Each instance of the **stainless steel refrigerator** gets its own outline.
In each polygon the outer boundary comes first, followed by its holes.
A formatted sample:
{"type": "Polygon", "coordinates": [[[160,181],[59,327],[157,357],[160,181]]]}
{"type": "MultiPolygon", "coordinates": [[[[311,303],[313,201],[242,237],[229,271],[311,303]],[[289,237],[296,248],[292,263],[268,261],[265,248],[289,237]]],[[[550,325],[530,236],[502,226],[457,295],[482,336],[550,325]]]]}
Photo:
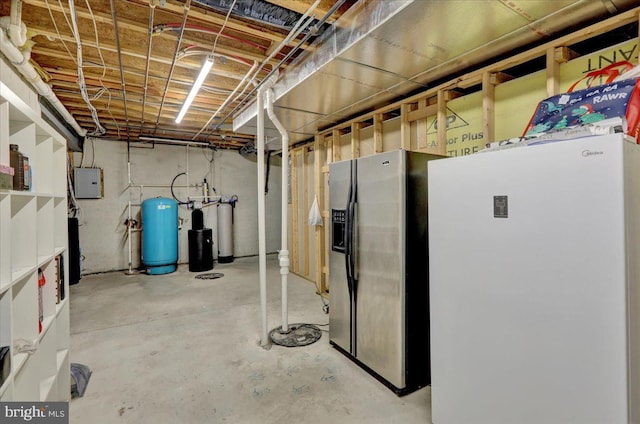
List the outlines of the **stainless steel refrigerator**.
{"type": "Polygon", "coordinates": [[[429,332],[427,205],[427,162],[440,156],[396,150],[370,156],[330,164],[329,184],[331,217],[331,237],[329,265],[330,301],[330,343],[397,394],[403,395],[430,383],[429,332]]]}

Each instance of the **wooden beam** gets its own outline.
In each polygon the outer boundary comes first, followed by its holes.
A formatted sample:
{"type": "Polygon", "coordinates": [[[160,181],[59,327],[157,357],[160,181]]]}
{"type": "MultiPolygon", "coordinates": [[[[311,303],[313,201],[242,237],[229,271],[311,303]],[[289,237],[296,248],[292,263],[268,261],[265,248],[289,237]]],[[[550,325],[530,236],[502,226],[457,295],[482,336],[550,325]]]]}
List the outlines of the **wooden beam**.
{"type": "MultiPolygon", "coordinates": [[[[324,222],[324,226],[314,226],[315,253],[315,277],[316,289],[318,293],[322,293],[326,292],[326,278],[322,271],[325,264],[324,260],[325,256],[325,232],[324,228],[329,225],[328,217],[323,214],[324,222]]],[[[320,209],[324,211],[324,177],[323,168],[324,158],[326,154],[324,151],[324,136],[320,136],[317,131],[314,140],[314,191],[317,198],[320,209]]]]}
{"type": "Polygon", "coordinates": [[[560,65],[556,59],[556,49],[552,47],[547,49],[546,56],[546,82],[547,96],[550,97],[555,95],[559,93],[560,77],[560,65]]]}
{"type": "Polygon", "coordinates": [[[495,137],[495,85],[491,82],[492,78],[492,74],[487,72],[483,75],[482,84],[482,107],[483,129],[483,138],[486,144],[494,141],[495,137]]]}
{"type": "Polygon", "coordinates": [[[292,150],[290,155],[291,163],[291,180],[290,184],[291,188],[291,207],[292,229],[292,252],[291,259],[292,271],[298,273],[299,269],[299,222],[298,215],[300,210],[299,208],[298,183],[298,171],[297,164],[298,162],[296,150],[292,150]]]}
{"type": "MultiPolygon", "coordinates": [[[[301,148],[303,158],[302,167],[303,174],[302,179],[303,190],[302,211],[304,212],[303,217],[306,217],[306,213],[309,209],[311,205],[309,201],[309,188],[308,173],[309,163],[308,159],[309,151],[307,147],[301,148]]],[[[310,264],[309,263],[309,226],[303,218],[302,228],[303,226],[303,252],[304,276],[309,277],[310,264]]]]}
{"type": "Polygon", "coordinates": [[[439,90],[437,93],[437,150],[438,154],[442,155],[446,155],[446,130],[447,132],[446,123],[446,111],[447,113],[445,94],[444,90],[439,90]]]}
{"type": "Polygon", "coordinates": [[[402,104],[400,109],[401,117],[400,130],[401,144],[401,148],[405,150],[411,150],[411,138],[410,129],[411,127],[409,119],[410,105],[408,104],[402,104]]]}
{"type": "Polygon", "coordinates": [[[555,58],[556,62],[561,63],[565,63],[571,60],[580,56],[580,54],[565,46],[555,47],[555,58]]]}
{"type": "Polygon", "coordinates": [[[425,119],[429,116],[434,116],[437,112],[437,105],[435,104],[433,105],[423,106],[415,110],[408,113],[408,121],[413,122],[418,120],[425,119]]]}
{"type": "Polygon", "coordinates": [[[332,162],[336,162],[341,160],[341,146],[340,133],[339,129],[336,129],[332,131],[332,155],[333,153],[332,162]]]}
{"type": "Polygon", "coordinates": [[[383,152],[383,117],[381,113],[376,113],[378,114],[374,114],[373,125],[373,135],[374,149],[374,153],[379,153],[383,152]]]}
{"type": "Polygon", "coordinates": [[[351,157],[356,158],[360,157],[360,138],[361,122],[355,122],[351,124],[351,157]]]}
{"type": "Polygon", "coordinates": [[[496,85],[509,81],[514,79],[514,77],[510,75],[503,72],[497,72],[493,73],[490,73],[490,80],[491,84],[496,85]]]}

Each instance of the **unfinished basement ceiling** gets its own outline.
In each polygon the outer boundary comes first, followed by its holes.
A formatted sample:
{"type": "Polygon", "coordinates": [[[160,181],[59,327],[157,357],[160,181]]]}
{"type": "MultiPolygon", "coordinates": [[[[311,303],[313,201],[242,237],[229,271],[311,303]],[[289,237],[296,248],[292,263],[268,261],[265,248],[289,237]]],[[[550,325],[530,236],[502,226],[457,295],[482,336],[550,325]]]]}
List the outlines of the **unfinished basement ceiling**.
{"type": "MultiPolygon", "coordinates": [[[[292,53],[281,65],[275,89],[277,114],[291,134],[292,143],[313,137],[314,131],[427,86],[430,82],[533,43],[546,41],[567,28],[576,28],[630,9],[638,3],[632,0],[348,0],[341,2],[320,0],[312,15],[316,20],[272,58],[267,59],[315,0],[237,0],[225,26],[225,18],[233,0],[110,0],[23,0],[22,16],[33,42],[32,59],[64,105],[82,127],[99,138],[139,141],[139,136],[204,141],[220,147],[239,148],[255,135],[255,88],[274,67],[292,53]],[[195,101],[180,124],[174,121],[203,63],[212,50],[216,61],[195,101]],[[84,81],[104,134],[100,132],[80,91],[77,65],[78,55],[69,4],[74,4],[79,37],[81,41],[84,81]],[[246,76],[253,67],[258,71],[252,84],[246,76]],[[304,37],[308,39],[297,52],[292,52],[304,37]]],[[[1,1],[0,16],[10,15],[10,1],[1,1]]],[[[268,130],[267,135],[275,136],[277,132],[268,130]]]]}

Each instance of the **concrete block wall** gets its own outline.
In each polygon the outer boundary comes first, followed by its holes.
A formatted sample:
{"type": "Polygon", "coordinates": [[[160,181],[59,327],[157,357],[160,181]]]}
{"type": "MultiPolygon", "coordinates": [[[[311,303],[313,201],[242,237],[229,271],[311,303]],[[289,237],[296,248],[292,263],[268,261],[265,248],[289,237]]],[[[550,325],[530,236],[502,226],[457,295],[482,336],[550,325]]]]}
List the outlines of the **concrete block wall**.
{"type": "MultiPolygon", "coordinates": [[[[215,187],[218,194],[226,196],[237,195],[239,200],[234,211],[234,257],[258,255],[257,200],[257,163],[244,157],[234,150],[222,150],[215,152],[194,147],[161,145],[130,148],[131,174],[132,183],[144,187],[127,189],[127,144],[122,142],[98,140],[85,143],[83,167],[98,167],[104,169],[104,199],[77,200],[81,208],[79,234],[83,257],[83,274],[128,269],[128,253],[127,232],[124,223],[127,218],[127,206],[130,199],[133,204],[132,215],[140,223],[140,193],[144,199],[160,196],[172,198],[169,187],[154,188],[147,185],[169,185],[176,174],[189,170],[189,184],[200,183],[206,178],[211,187],[215,187]]],[[[280,247],[280,160],[272,158],[272,167],[266,204],[267,216],[267,252],[275,252],[280,247]]],[[[179,262],[188,263],[188,231],[191,227],[191,210],[181,206],[178,214],[182,221],[182,227],[179,231],[179,262]]],[[[217,208],[213,206],[204,207],[205,226],[213,229],[214,241],[214,257],[217,257],[217,208]]],[[[174,192],[179,200],[185,201],[188,195],[201,196],[201,189],[178,187],[187,185],[187,177],[183,175],[176,179],[174,192]]],[[[132,238],[133,268],[140,266],[140,232],[134,232],[132,238]]],[[[75,166],[80,166],[81,153],[74,153],[75,166]]]]}

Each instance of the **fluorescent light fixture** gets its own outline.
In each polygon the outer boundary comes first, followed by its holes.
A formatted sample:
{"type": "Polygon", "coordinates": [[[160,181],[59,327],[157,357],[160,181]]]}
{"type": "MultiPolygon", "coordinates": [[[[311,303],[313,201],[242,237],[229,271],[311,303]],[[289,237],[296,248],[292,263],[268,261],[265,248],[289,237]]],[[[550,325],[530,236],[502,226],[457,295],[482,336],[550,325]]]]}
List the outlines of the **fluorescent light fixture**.
{"type": "Polygon", "coordinates": [[[185,115],[207,76],[214,62],[213,56],[209,56],[204,62],[200,72],[189,93],[175,121],[176,123],[180,123],[185,115]]]}

